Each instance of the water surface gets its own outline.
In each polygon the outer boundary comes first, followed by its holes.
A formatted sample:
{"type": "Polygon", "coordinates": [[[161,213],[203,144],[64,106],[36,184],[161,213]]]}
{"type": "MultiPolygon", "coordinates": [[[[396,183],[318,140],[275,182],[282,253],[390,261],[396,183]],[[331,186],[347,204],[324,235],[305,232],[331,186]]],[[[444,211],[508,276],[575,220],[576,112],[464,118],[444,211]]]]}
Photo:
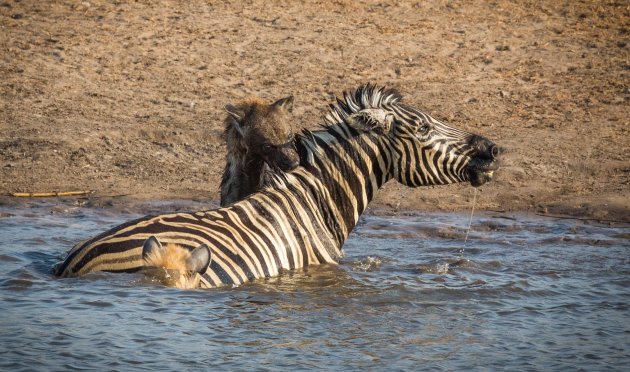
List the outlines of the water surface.
{"type": "MultiPolygon", "coordinates": [[[[82,278],[54,279],[50,270],[73,244],[139,215],[137,211],[117,211],[41,203],[0,207],[0,370],[129,370],[214,368],[246,370],[346,369],[443,370],[621,370],[630,364],[630,229],[628,225],[608,225],[503,213],[476,213],[467,242],[463,242],[468,222],[468,215],[436,213],[405,216],[365,216],[345,246],[346,255],[339,266],[322,265],[233,288],[188,291],[162,287],[137,274],[95,273],[82,278]]],[[[169,205],[155,203],[150,210],[168,211],[169,205]]]]}

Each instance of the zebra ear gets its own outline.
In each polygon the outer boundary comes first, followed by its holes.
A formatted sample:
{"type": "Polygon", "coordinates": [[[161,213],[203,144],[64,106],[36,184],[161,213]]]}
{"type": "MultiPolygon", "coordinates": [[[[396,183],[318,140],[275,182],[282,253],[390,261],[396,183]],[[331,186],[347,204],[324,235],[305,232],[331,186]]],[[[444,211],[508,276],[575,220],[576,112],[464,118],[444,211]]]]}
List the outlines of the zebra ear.
{"type": "Polygon", "coordinates": [[[287,96],[289,97],[282,98],[273,103],[272,106],[274,106],[282,109],[288,112],[292,112],[293,108],[294,97],[292,96],[287,96]]]}
{"type": "Polygon", "coordinates": [[[211,252],[207,245],[203,244],[192,251],[190,257],[186,261],[186,266],[189,271],[198,273],[203,275],[206,271],[211,262],[211,252]]]}
{"type": "Polygon", "coordinates": [[[392,127],[393,119],[393,115],[382,109],[376,109],[373,108],[369,109],[364,109],[347,117],[345,120],[347,124],[358,130],[366,132],[372,130],[379,129],[386,133],[389,133],[392,127]]]}
{"type": "Polygon", "coordinates": [[[147,239],[146,239],[143,245],[143,250],[142,255],[143,259],[147,260],[151,256],[155,257],[159,257],[162,253],[163,247],[160,243],[155,236],[151,236],[147,239]]]}

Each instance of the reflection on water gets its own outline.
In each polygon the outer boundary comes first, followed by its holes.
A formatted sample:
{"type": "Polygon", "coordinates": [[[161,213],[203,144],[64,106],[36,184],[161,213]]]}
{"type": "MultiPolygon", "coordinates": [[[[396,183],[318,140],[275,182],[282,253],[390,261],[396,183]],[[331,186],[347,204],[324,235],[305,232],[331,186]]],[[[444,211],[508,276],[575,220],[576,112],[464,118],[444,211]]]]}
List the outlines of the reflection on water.
{"type": "Polygon", "coordinates": [[[459,370],[472,368],[522,370],[582,369],[586,370],[621,369],[630,362],[630,240],[629,226],[614,226],[496,213],[476,214],[468,240],[464,245],[468,214],[425,214],[403,217],[366,216],[345,247],[346,255],[339,266],[323,265],[234,288],[184,291],[148,283],[141,275],[99,273],[72,279],[54,279],[49,272],[72,245],[138,214],[41,204],[0,209],[0,369],[184,369],[216,367],[234,369],[358,369],[459,370]]]}

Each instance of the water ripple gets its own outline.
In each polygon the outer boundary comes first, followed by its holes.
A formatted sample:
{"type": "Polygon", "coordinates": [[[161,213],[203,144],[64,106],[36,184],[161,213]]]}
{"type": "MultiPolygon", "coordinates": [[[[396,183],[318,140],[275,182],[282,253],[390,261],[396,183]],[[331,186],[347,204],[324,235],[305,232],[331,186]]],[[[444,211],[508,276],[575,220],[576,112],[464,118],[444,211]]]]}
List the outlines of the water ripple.
{"type": "MultiPolygon", "coordinates": [[[[329,369],[460,370],[464,369],[539,370],[576,369],[623,369],[630,361],[625,349],[630,332],[629,312],[630,263],[628,229],[571,221],[558,221],[522,215],[475,214],[468,242],[463,242],[469,216],[454,214],[431,214],[400,217],[365,216],[345,247],[347,254],[339,265],[322,265],[233,288],[185,291],[161,287],[139,275],[98,273],[71,279],[54,279],[49,270],[75,242],[137,215],[68,206],[36,206],[21,209],[0,210],[0,243],[4,247],[0,256],[0,351],[0,370],[46,369],[61,370],[249,369],[266,370],[329,369]]],[[[153,205],[149,209],[159,211],[164,205],[153,205]]]]}

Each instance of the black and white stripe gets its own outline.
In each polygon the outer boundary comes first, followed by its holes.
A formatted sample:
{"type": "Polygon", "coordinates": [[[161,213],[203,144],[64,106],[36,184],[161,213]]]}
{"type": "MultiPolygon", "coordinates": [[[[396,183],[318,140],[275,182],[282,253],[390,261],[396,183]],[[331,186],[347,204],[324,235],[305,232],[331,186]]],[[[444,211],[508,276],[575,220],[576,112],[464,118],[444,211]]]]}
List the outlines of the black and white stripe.
{"type": "Polygon", "coordinates": [[[121,225],[75,247],[57,269],[57,274],[64,277],[81,275],[94,271],[134,271],[143,268],[142,247],[147,238],[154,235],[161,243],[176,243],[191,250],[203,244],[211,248],[212,262],[202,279],[201,286],[238,285],[250,280],[278,275],[283,270],[289,270],[316,264],[337,262],[342,254],[342,246],[375,193],[384,183],[393,178],[408,186],[436,185],[475,180],[487,181],[496,167],[494,145],[484,138],[447,126],[419,110],[401,103],[402,97],[392,90],[367,85],[343,96],[330,109],[324,129],[314,132],[306,131],[295,138],[301,166],[290,172],[275,175],[272,185],[228,207],[195,213],[177,213],[144,217],[121,225]]]}

